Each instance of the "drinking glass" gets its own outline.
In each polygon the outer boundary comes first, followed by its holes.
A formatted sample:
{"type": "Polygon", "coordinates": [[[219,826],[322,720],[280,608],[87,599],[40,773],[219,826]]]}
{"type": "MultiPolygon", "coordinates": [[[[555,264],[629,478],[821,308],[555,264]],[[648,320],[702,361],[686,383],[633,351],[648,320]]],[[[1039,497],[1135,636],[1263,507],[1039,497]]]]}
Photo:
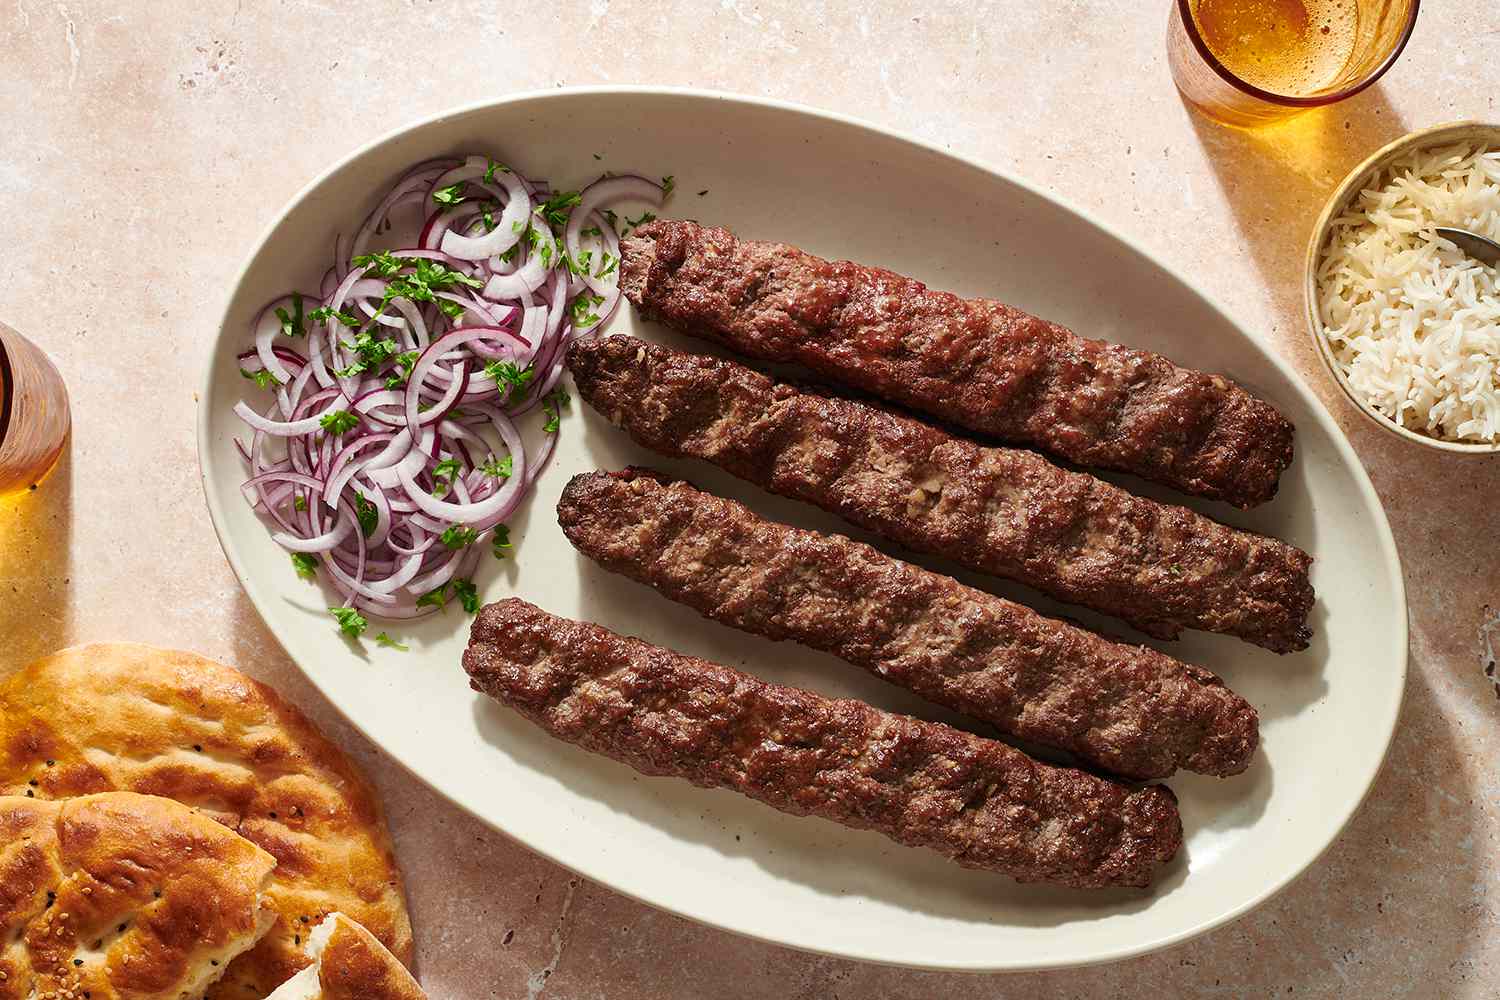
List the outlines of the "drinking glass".
{"type": "Polygon", "coordinates": [[[0,497],[33,488],[56,464],[62,452],[70,427],[70,415],[66,388],[56,368],[43,352],[12,328],[0,321],[0,497]]]}
{"type": "Polygon", "coordinates": [[[1420,0],[1173,0],[1168,29],[1168,59],[1174,81],[1186,100],[1208,116],[1224,124],[1247,128],[1278,121],[1312,108],[1331,104],[1355,95],[1379,79],[1399,57],[1415,26],[1420,0]]]}

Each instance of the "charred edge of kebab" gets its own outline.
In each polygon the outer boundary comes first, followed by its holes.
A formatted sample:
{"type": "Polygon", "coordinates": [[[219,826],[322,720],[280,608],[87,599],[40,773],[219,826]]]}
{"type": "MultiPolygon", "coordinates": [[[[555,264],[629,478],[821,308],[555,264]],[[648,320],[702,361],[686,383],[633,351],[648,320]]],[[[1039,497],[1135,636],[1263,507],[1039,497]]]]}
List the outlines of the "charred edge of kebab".
{"type": "Polygon", "coordinates": [[[891,556],[841,535],[826,535],[765,520],[739,503],[706,493],[654,470],[631,467],[619,472],[579,473],[563,490],[557,505],[558,522],[574,547],[603,567],[651,587],[711,619],[773,640],[792,640],[840,657],[872,674],[1033,744],[1062,749],[1099,768],[1133,779],[1163,778],[1180,767],[1224,777],[1248,768],[1259,742],[1257,712],[1213,674],[1146,647],[1121,644],[891,556]]]}
{"type": "Polygon", "coordinates": [[[1136,788],[1073,769],[1043,764],[1008,746],[938,724],[759,680],[751,675],[551,614],[513,597],[481,609],[462,660],[473,688],[507,705],[557,738],[621,762],[645,774],[681,777],[701,786],[733,789],[786,813],[830,819],[846,826],[877,831],[904,845],[932,849],[969,868],[999,872],[1022,881],[1045,881],[1078,887],[1145,886],[1183,844],[1175,795],[1163,784],[1136,788]]]}

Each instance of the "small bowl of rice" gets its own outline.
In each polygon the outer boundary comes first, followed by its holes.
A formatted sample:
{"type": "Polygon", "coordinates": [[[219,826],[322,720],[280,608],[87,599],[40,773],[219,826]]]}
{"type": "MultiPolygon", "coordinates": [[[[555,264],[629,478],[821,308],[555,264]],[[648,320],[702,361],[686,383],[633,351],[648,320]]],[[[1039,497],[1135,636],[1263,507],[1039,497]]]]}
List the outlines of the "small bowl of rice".
{"type": "Polygon", "coordinates": [[[1464,228],[1500,241],[1500,126],[1468,122],[1420,130],[1387,145],[1354,169],[1337,189],[1316,224],[1307,257],[1306,295],[1310,327],[1320,355],[1343,391],[1360,410],[1387,430],[1414,442],[1452,452],[1489,453],[1500,451],[1500,270],[1475,261],[1433,231],[1438,227],[1464,228]]]}

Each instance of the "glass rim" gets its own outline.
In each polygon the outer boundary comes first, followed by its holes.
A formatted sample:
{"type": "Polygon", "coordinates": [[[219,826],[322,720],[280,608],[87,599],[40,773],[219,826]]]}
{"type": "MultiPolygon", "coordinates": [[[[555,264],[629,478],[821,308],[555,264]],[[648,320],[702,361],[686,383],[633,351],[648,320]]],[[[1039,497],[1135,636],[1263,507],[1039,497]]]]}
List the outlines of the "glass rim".
{"type": "Polygon", "coordinates": [[[1227,83],[1244,93],[1259,100],[1276,105],[1303,108],[1323,107],[1341,101],[1358,94],[1380,79],[1398,59],[1412,36],[1420,9],[1421,0],[1411,0],[1406,22],[1392,50],[1373,71],[1352,85],[1338,91],[1312,97],[1297,97],[1265,90],[1245,81],[1224,65],[1211,51],[1199,31],[1192,13],[1191,0],[1176,0],[1176,7],[1184,29],[1199,55],[1210,68],[1227,83]]]}

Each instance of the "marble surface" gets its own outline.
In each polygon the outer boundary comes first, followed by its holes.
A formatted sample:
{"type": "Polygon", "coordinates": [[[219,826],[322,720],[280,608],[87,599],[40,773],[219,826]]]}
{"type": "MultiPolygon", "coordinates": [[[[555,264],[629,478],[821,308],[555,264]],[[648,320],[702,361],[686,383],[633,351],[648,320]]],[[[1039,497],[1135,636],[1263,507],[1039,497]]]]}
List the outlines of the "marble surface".
{"type": "Polygon", "coordinates": [[[1457,0],[1427,0],[1414,41],[1387,80],[1353,101],[1252,136],[1199,121],[1177,100],[1162,55],[1166,5],[1087,0],[905,4],[669,0],[532,5],[476,0],[127,0],[5,0],[0,5],[0,209],[6,240],[0,263],[0,315],[48,349],[66,375],[73,395],[75,437],[59,471],[36,492],[0,506],[0,672],[67,643],[120,638],[183,646],[232,662],[288,692],[365,764],[382,789],[409,880],[423,979],[435,998],[899,998],[903,997],[1330,996],[1492,997],[1500,974],[1500,742],[1496,736],[1497,691],[1481,669],[1500,642],[1496,504],[1500,461],[1430,455],[1377,430],[1344,403],[1319,369],[1300,318],[1301,252],[1312,220],[1331,186],[1373,147],[1409,129],[1464,117],[1497,120],[1500,32],[1457,0]],[[1344,425],[1381,493],[1402,553],[1411,600],[1411,673],[1399,732],[1382,778],[1341,839],[1302,879],[1249,917],[1180,948],[1102,968],[1001,977],[943,976],[833,960],[748,942],[668,916],[575,878],[451,808],[358,737],[304,681],[238,590],[210,529],[197,479],[193,392],[229,281],[267,220],[307,179],[347,151],[396,125],[449,106],[519,90],[592,83],[690,84],[809,102],[892,126],[1013,171],[1086,207],[1188,273],[1296,366],[1344,425]]]}

